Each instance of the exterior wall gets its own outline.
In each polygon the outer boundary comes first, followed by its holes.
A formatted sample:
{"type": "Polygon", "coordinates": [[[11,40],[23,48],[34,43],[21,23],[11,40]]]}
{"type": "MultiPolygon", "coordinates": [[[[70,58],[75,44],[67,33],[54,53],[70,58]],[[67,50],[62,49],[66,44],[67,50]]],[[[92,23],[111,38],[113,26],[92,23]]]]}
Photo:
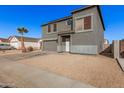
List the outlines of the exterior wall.
{"type": "Polygon", "coordinates": [[[54,38],[58,36],[56,35],[60,32],[65,32],[73,30],[71,29],[71,25],[67,25],[67,20],[65,20],[63,21],[50,24],[51,30],[50,34],[49,32],[48,34],[48,25],[42,26],[43,36],[43,38],[54,38]],[[53,25],[56,24],[57,24],[57,31],[55,33],[53,30],[53,25]]]}
{"type": "Polygon", "coordinates": [[[96,16],[97,18],[97,23],[96,27],[97,31],[96,29],[97,33],[97,39],[98,51],[99,53],[103,51],[104,49],[104,30],[102,26],[102,25],[99,14],[98,15],[98,11],[96,16]]]}
{"type": "Polygon", "coordinates": [[[97,14],[97,10],[96,8],[92,8],[92,9],[85,10],[80,12],[78,12],[74,14],[73,15],[73,25],[75,29],[75,25],[76,17],[79,17],[87,15],[92,14],[93,22],[92,24],[93,26],[91,30],[83,32],[76,32],[75,30],[75,34],[72,34],[71,37],[71,52],[74,52],[79,53],[77,52],[84,54],[97,54],[98,52],[98,46],[97,46],[98,44],[97,39],[100,39],[96,36],[98,35],[97,26],[98,28],[97,23],[97,16],[96,18],[97,14]]]}
{"type": "MultiPolygon", "coordinates": [[[[24,42],[26,48],[31,47],[33,47],[35,49],[40,49],[40,47],[39,43],[35,42],[24,42]]],[[[17,49],[21,49],[21,42],[12,42],[14,43],[10,43],[10,45],[17,49]]]]}
{"type": "Polygon", "coordinates": [[[67,32],[72,30],[71,27],[71,25],[67,25],[67,20],[59,22],[57,24],[57,31],[60,32],[67,32]]]}
{"type": "Polygon", "coordinates": [[[71,41],[72,39],[71,44],[71,50],[69,50],[73,53],[77,53],[88,54],[97,54],[97,46],[96,42],[94,38],[94,33],[92,32],[87,32],[85,33],[81,32],[83,33],[79,33],[73,34],[71,36],[71,41]]]}
{"type": "MultiPolygon", "coordinates": [[[[35,49],[40,49],[40,46],[38,42],[24,42],[26,48],[31,47],[33,47],[35,49]]],[[[20,41],[20,43],[21,43],[21,42],[20,41]]]]}
{"type": "Polygon", "coordinates": [[[58,36],[57,33],[57,32],[52,33],[48,33],[48,29],[47,24],[46,26],[42,26],[42,32],[43,36],[41,37],[46,38],[56,38],[58,36]]]}
{"type": "MultiPolygon", "coordinates": [[[[52,32],[50,33],[48,33],[48,26],[47,25],[43,26],[42,27],[43,38],[59,38],[58,33],[58,32],[62,32],[71,31],[71,25],[67,25],[67,20],[65,20],[63,21],[55,23],[57,24],[57,30],[58,31],[54,32],[53,31],[53,24],[51,24],[51,30],[52,32]]],[[[59,44],[60,45],[62,41],[60,40],[61,41],[57,43],[56,41],[44,41],[43,46],[43,50],[48,51],[58,51],[58,52],[60,51],[56,49],[59,49],[57,48],[59,44]]]]}
{"type": "Polygon", "coordinates": [[[20,49],[21,47],[21,43],[14,37],[13,37],[10,42],[10,45],[17,49],[20,49]]]}
{"type": "MultiPolygon", "coordinates": [[[[20,49],[21,47],[21,42],[19,41],[14,37],[10,42],[10,45],[17,49],[20,49]]],[[[26,48],[30,47],[30,46],[34,48],[35,49],[40,49],[40,44],[37,42],[24,42],[26,48]]]]}
{"type": "Polygon", "coordinates": [[[44,41],[43,44],[43,50],[46,51],[57,51],[57,42],[55,41],[44,41]]]}
{"type": "Polygon", "coordinates": [[[71,47],[71,53],[75,53],[86,54],[97,54],[97,46],[95,45],[75,45],[71,47]]]}
{"type": "Polygon", "coordinates": [[[21,42],[12,42],[14,43],[10,43],[10,45],[17,49],[21,49],[21,42]]]}
{"type": "MultiPolygon", "coordinates": [[[[103,49],[104,39],[104,34],[103,30],[104,32],[102,25],[99,14],[98,15],[97,7],[93,7],[95,8],[92,8],[78,12],[73,14],[72,16],[74,32],[75,32],[74,34],[70,34],[70,52],[74,53],[87,54],[96,54],[100,53],[103,49]],[[92,29],[84,32],[76,32],[75,29],[75,23],[76,17],[80,17],[89,15],[90,13],[92,16],[92,29]]],[[[55,46],[56,45],[59,52],[62,52],[62,43],[61,36],[58,36],[58,33],[61,32],[71,31],[71,26],[67,26],[67,20],[65,21],[58,22],[56,23],[57,25],[57,32],[55,33],[51,32],[53,33],[48,33],[47,28],[48,30],[47,25],[42,27],[43,34],[43,38],[56,38],[57,36],[58,40],[58,45],[57,43],[47,42],[45,43],[44,47],[46,47],[45,50],[54,50],[56,49],[55,46]],[[49,48],[53,46],[55,48],[49,48]],[[52,45],[49,45],[50,44],[52,45]]],[[[51,29],[53,29],[53,24],[51,24],[51,29]]]]}

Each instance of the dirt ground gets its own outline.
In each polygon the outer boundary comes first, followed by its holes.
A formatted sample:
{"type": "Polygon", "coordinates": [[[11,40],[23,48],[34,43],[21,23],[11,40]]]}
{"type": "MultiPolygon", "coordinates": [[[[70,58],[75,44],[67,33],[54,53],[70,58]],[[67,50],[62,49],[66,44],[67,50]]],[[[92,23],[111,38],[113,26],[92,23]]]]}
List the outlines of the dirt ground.
{"type": "Polygon", "coordinates": [[[91,55],[84,55],[72,54],[62,53],[58,54],[57,53],[53,54],[50,54],[33,58],[22,60],[18,61],[18,62],[32,66],[34,66],[42,69],[48,71],[53,72],[57,74],[71,78],[82,82],[90,84],[96,87],[124,87],[124,74],[120,68],[118,64],[114,59],[99,55],[95,56],[91,55]]]}
{"type": "Polygon", "coordinates": [[[5,55],[18,54],[22,53],[21,52],[21,50],[0,50],[0,56],[5,55]]]}
{"type": "MultiPolygon", "coordinates": [[[[2,60],[0,60],[1,61],[0,65],[6,66],[10,67],[8,65],[12,62],[13,64],[19,63],[20,65],[23,64],[30,67],[33,67],[57,74],[58,75],[64,76],[72,79],[80,81],[80,82],[92,85],[96,87],[124,87],[124,74],[118,64],[116,60],[114,59],[99,55],[81,55],[77,54],[59,53],[46,53],[45,55],[41,55],[33,57],[32,58],[32,54],[30,58],[23,58],[20,60],[13,60],[16,58],[21,55],[20,51],[14,50],[12,50],[8,51],[4,52],[6,53],[0,52],[0,56],[3,58],[3,61],[2,60]],[[4,60],[6,57],[8,61],[8,64],[5,60],[5,63],[4,60]],[[5,56],[5,58],[4,58],[4,54],[5,56]],[[9,56],[10,54],[12,56],[9,56]],[[9,62],[10,60],[11,62],[9,62]]],[[[0,82],[5,83],[12,83],[12,82],[6,74],[6,72],[3,72],[1,68],[0,73],[0,82]]],[[[30,52],[29,54],[31,54],[30,52]]]]}

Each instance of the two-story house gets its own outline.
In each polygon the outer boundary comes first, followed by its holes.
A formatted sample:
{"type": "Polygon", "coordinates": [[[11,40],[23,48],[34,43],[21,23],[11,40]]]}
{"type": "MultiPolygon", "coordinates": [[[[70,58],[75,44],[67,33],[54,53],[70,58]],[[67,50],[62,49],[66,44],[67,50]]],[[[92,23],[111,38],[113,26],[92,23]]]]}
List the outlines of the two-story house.
{"type": "Polygon", "coordinates": [[[71,16],[66,17],[56,20],[50,22],[42,25],[43,39],[43,50],[45,51],[49,51],[66,52],[83,54],[96,54],[100,53],[103,49],[104,39],[104,31],[105,29],[101,13],[100,8],[99,6],[93,5],[94,6],[89,6],[79,9],[75,10],[71,12],[71,16]]]}

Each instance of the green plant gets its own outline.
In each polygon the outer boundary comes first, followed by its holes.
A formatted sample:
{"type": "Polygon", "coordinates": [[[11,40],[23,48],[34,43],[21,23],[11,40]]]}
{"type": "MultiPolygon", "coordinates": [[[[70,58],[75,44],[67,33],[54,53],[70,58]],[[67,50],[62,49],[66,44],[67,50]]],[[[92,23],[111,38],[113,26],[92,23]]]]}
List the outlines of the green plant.
{"type": "Polygon", "coordinates": [[[26,28],[22,27],[23,28],[17,28],[18,33],[22,34],[21,35],[21,46],[22,52],[26,52],[26,49],[24,43],[24,36],[23,38],[24,33],[28,33],[28,30],[26,28]]]}

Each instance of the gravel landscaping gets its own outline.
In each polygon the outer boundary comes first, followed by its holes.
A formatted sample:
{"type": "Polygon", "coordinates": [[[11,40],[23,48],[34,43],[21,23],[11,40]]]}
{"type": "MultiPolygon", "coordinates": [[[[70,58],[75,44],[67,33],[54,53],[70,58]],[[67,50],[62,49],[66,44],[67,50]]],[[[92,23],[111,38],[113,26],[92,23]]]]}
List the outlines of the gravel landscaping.
{"type": "Polygon", "coordinates": [[[40,50],[29,52],[23,53],[22,54],[20,50],[9,50],[4,53],[0,53],[0,56],[4,58],[12,61],[16,61],[24,59],[26,59],[38,56],[43,55],[45,55],[45,53],[41,53],[41,51],[40,50]]]}
{"type": "Polygon", "coordinates": [[[116,60],[111,58],[99,55],[81,55],[77,54],[59,53],[41,53],[39,56],[39,52],[36,51],[24,54],[23,54],[18,51],[7,51],[6,54],[2,54],[1,52],[0,57],[1,57],[0,64],[1,68],[0,69],[0,83],[1,83],[0,87],[8,87],[8,85],[13,86],[14,86],[14,82],[20,87],[22,86],[20,85],[25,85],[26,88],[27,84],[30,88],[30,82],[29,84],[25,82],[26,81],[24,78],[24,82],[22,82],[21,77],[17,77],[15,76],[16,74],[20,76],[23,73],[19,73],[22,71],[23,72],[27,71],[21,68],[21,64],[25,65],[27,69],[30,67],[32,67],[46,71],[51,72],[49,73],[54,73],[57,75],[63,76],[79,81],[83,83],[89,84],[95,87],[124,87],[124,73],[119,66],[116,60]],[[15,70],[13,69],[21,69],[21,71],[20,70],[15,70]],[[15,64],[14,68],[11,66],[15,64]],[[12,69],[12,71],[11,73],[9,69],[12,69]],[[12,73],[12,77],[8,77],[11,75],[12,73]],[[18,67],[16,68],[16,65],[18,65],[18,67]],[[19,81],[15,80],[18,79],[19,79],[19,81]],[[22,83],[22,84],[20,83],[21,81],[22,83]]]}
{"type": "Polygon", "coordinates": [[[71,78],[85,83],[90,84],[96,87],[124,87],[124,74],[120,68],[116,60],[114,59],[99,55],[86,55],[70,54],[64,53],[56,54],[58,53],[55,53],[47,55],[43,56],[40,56],[33,58],[22,60],[18,61],[18,62],[32,66],[34,66],[42,69],[48,71],[53,72],[59,75],[65,76],[71,78]]]}

